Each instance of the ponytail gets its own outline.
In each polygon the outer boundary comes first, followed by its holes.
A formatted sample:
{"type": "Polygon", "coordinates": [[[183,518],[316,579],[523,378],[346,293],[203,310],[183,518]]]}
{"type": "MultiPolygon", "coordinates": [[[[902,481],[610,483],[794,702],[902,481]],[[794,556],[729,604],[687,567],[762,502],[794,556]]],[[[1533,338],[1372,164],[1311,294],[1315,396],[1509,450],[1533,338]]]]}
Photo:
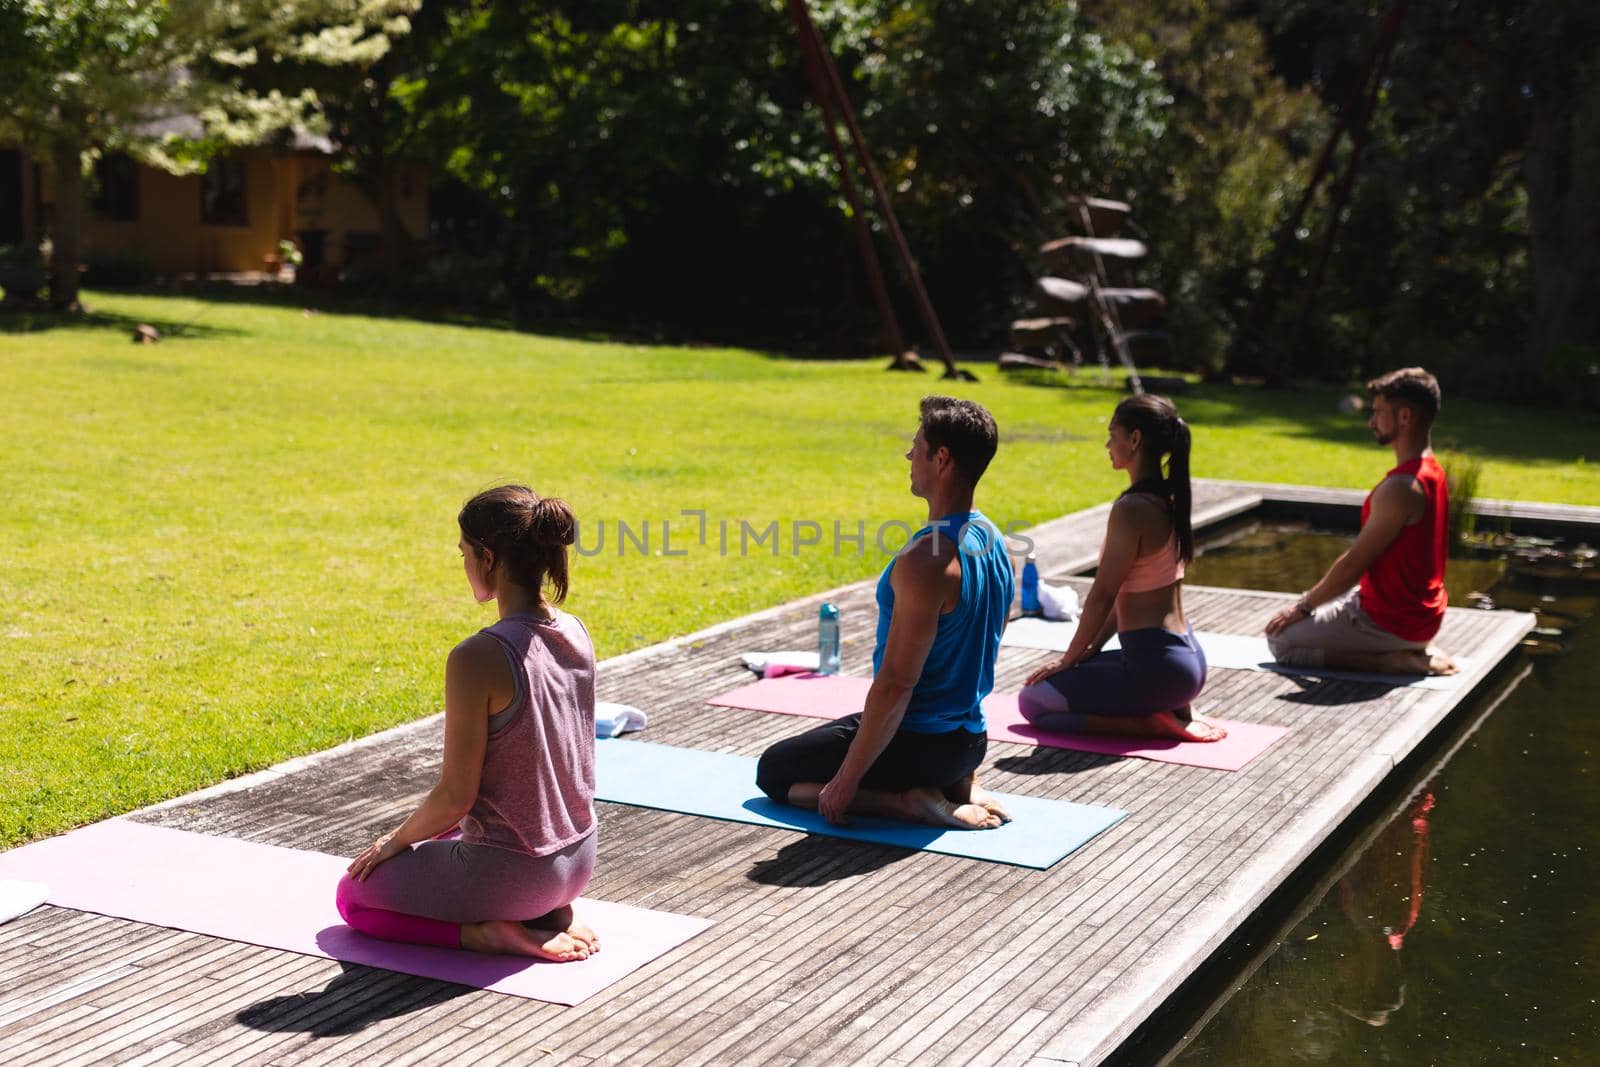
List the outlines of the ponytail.
{"type": "Polygon", "coordinates": [[[567,547],[576,541],[576,519],[567,504],[558,498],[541,498],[530,488],[519,485],[507,485],[484,491],[469,499],[457,516],[462,536],[478,550],[492,552],[497,565],[504,564],[511,580],[542,597],[545,585],[550,587],[550,603],[563,603],[569,587],[567,547]]]}
{"type": "Polygon", "coordinates": [[[576,539],[576,519],[567,504],[559,498],[544,498],[537,501],[533,507],[528,533],[530,552],[542,557],[544,578],[551,587],[553,603],[560,603],[565,600],[568,590],[568,559],[566,547],[574,544],[576,539]]]}
{"type": "Polygon", "coordinates": [[[1191,436],[1190,428],[1181,417],[1177,417],[1171,447],[1166,466],[1166,482],[1172,505],[1172,517],[1178,540],[1180,557],[1186,564],[1192,561],[1194,553],[1194,541],[1191,522],[1192,492],[1190,470],[1191,436]]]}
{"type": "Polygon", "coordinates": [[[1182,560],[1186,563],[1193,560],[1194,544],[1191,519],[1192,491],[1190,472],[1191,431],[1170,400],[1149,393],[1124,399],[1115,410],[1112,421],[1128,430],[1138,430],[1144,442],[1154,449],[1158,456],[1167,456],[1163,477],[1157,482],[1153,480],[1142,481],[1130,487],[1126,492],[1149,492],[1167,499],[1182,560]]]}

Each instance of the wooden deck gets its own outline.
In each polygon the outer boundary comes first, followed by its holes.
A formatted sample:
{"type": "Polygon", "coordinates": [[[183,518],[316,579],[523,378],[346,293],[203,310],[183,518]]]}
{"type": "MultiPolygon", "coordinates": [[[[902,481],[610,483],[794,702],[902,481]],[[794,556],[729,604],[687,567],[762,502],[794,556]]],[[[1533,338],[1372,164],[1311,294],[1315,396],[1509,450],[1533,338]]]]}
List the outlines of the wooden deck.
{"type": "MultiPolygon", "coordinates": [[[[1293,731],[1247,770],[1231,773],[992,742],[984,782],[999,790],[1121,807],[1130,817],[1046,872],[601,803],[601,864],[589,896],[714,918],[713,928],[576,1010],[51,907],[0,927],[0,1051],[8,1064],[453,1062],[892,1063],[1097,1063],[1108,1057],[1474,688],[1445,692],[1215,670],[1201,703],[1228,718],[1290,725],[1293,731]]],[[[147,810],[136,817],[172,827],[350,855],[401,819],[433,781],[438,720],[432,718],[147,810]]],[[[602,663],[600,694],[650,711],[649,741],[752,755],[807,724],[791,717],[708,707],[703,699],[747,681],[738,652],[810,645],[820,595],[602,663]]],[[[1439,643],[1473,653],[1482,679],[1523,637],[1532,616],[1451,609],[1439,643]]],[[[1184,601],[1197,629],[1256,633],[1285,595],[1189,587],[1184,601]]],[[[1034,530],[1040,558],[1059,573],[1092,565],[1106,509],[1097,507],[1034,530]]],[[[870,582],[825,594],[843,609],[845,671],[869,673],[873,618],[870,582]]],[[[1255,506],[1262,488],[1209,483],[1197,490],[1197,524],[1255,506]]],[[[996,687],[1011,690],[1050,653],[1002,648],[996,687]]]]}

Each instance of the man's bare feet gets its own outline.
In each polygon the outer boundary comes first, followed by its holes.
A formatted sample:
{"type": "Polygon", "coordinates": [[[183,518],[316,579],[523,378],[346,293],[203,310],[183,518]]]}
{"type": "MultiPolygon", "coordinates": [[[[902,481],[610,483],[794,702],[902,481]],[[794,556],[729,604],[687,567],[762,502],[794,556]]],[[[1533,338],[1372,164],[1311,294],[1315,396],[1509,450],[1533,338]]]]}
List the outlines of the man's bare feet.
{"type": "Polygon", "coordinates": [[[996,828],[1003,824],[1001,817],[979,803],[971,802],[958,804],[946,798],[941,791],[931,788],[915,788],[899,795],[905,806],[905,815],[908,819],[936,826],[975,830],[996,828]]]}
{"type": "Polygon", "coordinates": [[[1448,656],[1433,648],[1424,649],[1402,650],[1365,655],[1354,654],[1344,657],[1328,656],[1328,666],[1343,669],[1368,670],[1378,673],[1401,675],[1445,675],[1457,673],[1458,668],[1448,656]]]}
{"type": "Polygon", "coordinates": [[[561,931],[574,940],[586,946],[592,956],[600,950],[600,940],[594,930],[578,918],[570,904],[556,909],[536,919],[525,921],[524,926],[529,928],[561,931]]]}
{"type": "Polygon", "coordinates": [[[530,956],[556,962],[568,962],[585,959],[591,954],[588,947],[564,931],[529,927],[522,923],[509,920],[492,920],[482,922],[461,924],[461,946],[469,950],[490,954],[530,956]]]}
{"type": "Polygon", "coordinates": [[[982,788],[974,782],[970,794],[970,802],[983,808],[991,814],[999,818],[1002,824],[1011,822],[1012,818],[998,801],[993,794],[982,788]]]}
{"type": "Polygon", "coordinates": [[[968,775],[960,781],[944,789],[944,796],[958,807],[967,804],[975,804],[982,807],[1000,819],[1002,824],[1012,821],[1011,817],[993,795],[978,785],[975,773],[968,775]]]}

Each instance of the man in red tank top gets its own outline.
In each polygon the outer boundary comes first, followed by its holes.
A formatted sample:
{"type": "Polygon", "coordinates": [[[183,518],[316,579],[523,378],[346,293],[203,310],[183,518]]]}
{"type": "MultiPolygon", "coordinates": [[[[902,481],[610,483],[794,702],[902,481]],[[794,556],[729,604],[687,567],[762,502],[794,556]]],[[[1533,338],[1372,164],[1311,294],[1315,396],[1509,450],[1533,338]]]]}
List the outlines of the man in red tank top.
{"type": "Polygon", "coordinates": [[[1267,623],[1268,642],[1276,661],[1290,665],[1403,674],[1454,673],[1456,668],[1445,655],[1428,646],[1441,624],[1447,601],[1444,582],[1448,545],[1448,494],[1445,475],[1431,450],[1431,426],[1441,404],[1436,378],[1421,368],[1404,368],[1368,382],[1372,399],[1369,426],[1379,444],[1392,446],[1397,463],[1365,499],[1360,535],[1318,583],[1267,623]]]}

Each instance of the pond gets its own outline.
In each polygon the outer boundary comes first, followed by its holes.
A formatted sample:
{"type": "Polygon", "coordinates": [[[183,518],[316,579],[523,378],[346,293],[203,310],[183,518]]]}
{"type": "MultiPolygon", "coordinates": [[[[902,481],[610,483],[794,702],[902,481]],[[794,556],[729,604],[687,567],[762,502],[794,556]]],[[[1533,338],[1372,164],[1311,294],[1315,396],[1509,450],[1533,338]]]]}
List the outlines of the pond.
{"type": "MultiPolygon", "coordinates": [[[[1503,672],[1460,715],[1425,763],[1397,787],[1388,806],[1346,838],[1354,843],[1294,881],[1313,888],[1278,911],[1284,925],[1255,945],[1240,946],[1219,972],[1237,975],[1219,1007],[1215,988],[1176,1012],[1179,1020],[1214,1011],[1203,1024],[1154,1038],[1141,1054],[1185,1065],[1202,1064],[1600,1062],[1600,833],[1600,701],[1600,627],[1594,624],[1600,581],[1587,549],[1564,555],[1552,542],[1492,543],[1450,563],[1448,581],[1451,605],[1493,606],[1536,612],[1540,624],[1503,672]]],[[[1350,536],[1255,522],[1214,537],[1188,571],[1189,584],[1296,591],[1309,587],[1350,543],[1350,536]]]]}

